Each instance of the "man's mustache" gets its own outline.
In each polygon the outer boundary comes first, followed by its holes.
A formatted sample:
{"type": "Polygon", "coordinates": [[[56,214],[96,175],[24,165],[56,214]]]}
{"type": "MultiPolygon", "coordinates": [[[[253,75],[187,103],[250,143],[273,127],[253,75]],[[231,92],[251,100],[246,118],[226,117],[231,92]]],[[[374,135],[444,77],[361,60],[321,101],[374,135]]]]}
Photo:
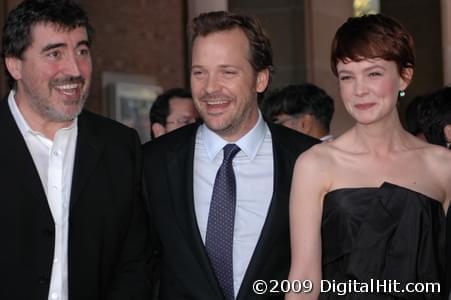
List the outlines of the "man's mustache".
{"type": "Polygon", "coordinates": [[[217,93],[217,92],[215,93],[207,93],[203,95],[199,98],[201,101],[205,101],[221,99],[222,100],[233,100],[233,97],[231,97],[222,93],[217,93]]]}
{"type": "Polygon", "coordinates": [[[83,84],[85,83],[85,79],[81,76],[68,76],[66,77],[52,80],[50,83],[51,86],[63,85],[68,84],[83,84]]]}

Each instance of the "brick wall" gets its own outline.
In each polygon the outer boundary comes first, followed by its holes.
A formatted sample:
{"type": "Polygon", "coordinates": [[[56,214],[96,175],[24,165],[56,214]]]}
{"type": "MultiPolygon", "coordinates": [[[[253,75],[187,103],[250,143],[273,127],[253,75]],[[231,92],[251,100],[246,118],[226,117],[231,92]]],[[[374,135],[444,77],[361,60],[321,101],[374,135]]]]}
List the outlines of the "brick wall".
{"type": "Polygon", "coordinates": [[[159,85],[166,89],[177,86],[186,86],[186,63],[185,50],[186,46],[185,9],[183,0],[134,0],[122,1],[100,0],[80,0],[81,3],[86,10],[96,31],[92,52],[94,69],[90,100],[88,102],[88,108],[94,111],[102,112],[102,101],[103,93],[101,85],[101,75],[103,71],[118,72],[134,75],[140,75],[153,77],[159,85]]]}

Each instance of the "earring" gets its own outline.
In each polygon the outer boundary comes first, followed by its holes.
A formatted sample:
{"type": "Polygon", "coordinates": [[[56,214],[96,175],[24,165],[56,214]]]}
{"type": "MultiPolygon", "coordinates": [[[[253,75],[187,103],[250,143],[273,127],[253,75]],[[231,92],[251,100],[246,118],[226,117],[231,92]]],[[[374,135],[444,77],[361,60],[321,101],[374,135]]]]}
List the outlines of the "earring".
{"type": "Polygon", "coordinates": [[[399,91],[399,95],[400,97],[404,97],[405,96],[405,92],[406,91],[403,90],[399,91]]]}
{"type": "Polygon", "coordinates": [[[451,149],[451,142],[447,142],[446,145],[447,148],[450,149],[451,149]]]}

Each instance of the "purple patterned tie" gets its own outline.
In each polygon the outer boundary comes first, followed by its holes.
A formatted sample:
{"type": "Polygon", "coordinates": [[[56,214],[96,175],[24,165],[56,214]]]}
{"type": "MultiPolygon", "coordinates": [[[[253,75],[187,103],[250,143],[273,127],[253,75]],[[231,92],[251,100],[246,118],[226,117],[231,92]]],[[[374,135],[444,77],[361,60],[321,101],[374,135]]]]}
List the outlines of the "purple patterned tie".
{"type": "Polygon", "coordinates": [[[222,164],[218,170],[214,185],[207,226],[205,246],[212,265],[220,285],[227,300],[234,299],[233,266],[233,239],[234,223],[236,200],[236,185],[232,162],[234,157],[241,149],[235,144],[228,144],[223,148],[224,156],[222,164]]]}

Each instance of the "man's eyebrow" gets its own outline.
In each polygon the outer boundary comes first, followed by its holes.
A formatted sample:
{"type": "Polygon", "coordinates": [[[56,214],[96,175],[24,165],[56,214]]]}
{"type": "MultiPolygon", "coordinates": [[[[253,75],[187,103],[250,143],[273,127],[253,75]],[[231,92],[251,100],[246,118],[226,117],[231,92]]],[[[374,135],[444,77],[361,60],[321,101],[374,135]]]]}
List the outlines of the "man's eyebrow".
{"type": "Polygon", "coordinates": [[[44,47],[41,51],[41,53],[43,53],[56,48],[67,47],[67,44],[63,43],[51,43],[53,44],[49,44],[44,47]]]}
{"type": "Polygon", "coordinates": [[[88,48],[92,45],[91,44],[88,40],[81,40],[81,41],[77,43],[77,47],[82,46],[87,46],[88,48]]]}
{"type": "MultiPolygon", "coordinates": [[[[50,50],[58,48],[67,47],[67,44],[65,43],[53,43],[46,45],[41,51],[41,53],[44,53],[50,50]]],[[[90,45],[90,42],[87,40],[82,40],[77,43],[77,47],[82,46],[87,46],[89,49],[90,45]]]]}
{"type": "Polygon", "coordinates": [[[383,66],[381,65],[375,65],[368,67],[363,70],[367,72],[375,69],[380,69],[385,70],[387,69],[383,66]]]}

